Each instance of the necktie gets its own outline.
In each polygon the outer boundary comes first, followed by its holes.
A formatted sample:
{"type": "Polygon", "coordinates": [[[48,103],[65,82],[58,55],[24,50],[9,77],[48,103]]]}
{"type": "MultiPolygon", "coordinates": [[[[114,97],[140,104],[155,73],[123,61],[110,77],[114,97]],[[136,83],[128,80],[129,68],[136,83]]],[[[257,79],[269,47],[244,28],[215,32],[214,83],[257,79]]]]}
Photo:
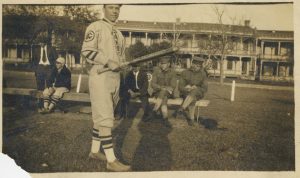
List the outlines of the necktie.
{"type": "Polygon", "coordinates": [[[138,88],[139,90],[137,79],[138,73],[136,72],[134,72],[135,78],[135,82],[136,86],[135,84],[137,90],[138,88]]]}
{"type": "Polygon", "coordinates": [[[113,27],[112,32],[114,39],[114,41],[116,49],[117,54],[120,56],[121,56],[121,52],[120,45],[119,45],[117,32],[113,27]]]}
{"type": "Polygon", "coordinates": [[[43,55],[42,60],[44,63],[47,61],[46,56],[47,55],[44,47],[43,49],[42,52],[43,50],[43,54],[42,57],[43,55]]]}

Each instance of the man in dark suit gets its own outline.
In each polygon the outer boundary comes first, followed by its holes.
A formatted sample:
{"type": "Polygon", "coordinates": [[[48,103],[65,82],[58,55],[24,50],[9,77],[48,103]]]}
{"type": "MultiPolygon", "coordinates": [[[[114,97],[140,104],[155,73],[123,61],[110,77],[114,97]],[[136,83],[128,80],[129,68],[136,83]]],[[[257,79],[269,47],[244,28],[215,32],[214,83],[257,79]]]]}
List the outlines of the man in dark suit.
{"type": "Polygon", "coordinates": [[[132,69],[127,76],[125,82],[126,89],[129,95],[128,98],[128,105],[130,98],[140,97],[139,98],[141,101],[142,107],[144,111],[144,114],[142,119],[146,122],[150,120],[150,110],[149,99],[148,88],[149,84],[147,74],[145,71],[141,70],[141,67],[138,65],[136,64],[132,66],[132,69]]]}
{"type": "MultiPolygon", "coordinates": [[[[55,62],[57,58],[57,54],[55,48],[52,47],[44,41],[40,43],[40,47],[35,49],[33,53],[33,62],[35,73],[36,78],[37,90],[42,91],[46,88],[52,87],[51,78],[51,74],[55,67],[55,62]]],[[[38,106],[39,112],[43,107],[43,101],[42,99],[38,99],[38,106]]]]}

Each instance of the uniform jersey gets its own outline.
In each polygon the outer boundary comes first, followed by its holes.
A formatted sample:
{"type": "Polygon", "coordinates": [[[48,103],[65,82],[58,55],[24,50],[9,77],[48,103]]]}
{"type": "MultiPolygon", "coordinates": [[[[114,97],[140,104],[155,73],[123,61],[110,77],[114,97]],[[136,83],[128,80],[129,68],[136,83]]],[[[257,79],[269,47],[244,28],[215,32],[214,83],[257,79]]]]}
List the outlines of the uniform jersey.
{"type": "Polygon", "coordinates": [[[82,49],[82,55],[86,57],[87,62],[93,64],[97,64],[109,67],[109,68],[113,69],[120,66],[121,63],[125,61],[124,56],[125,47],[125,43],[124,38],[120,31],[115,28],[112,22],[105,19],[94,22],[87,27],[83,44],[82,49]]]}

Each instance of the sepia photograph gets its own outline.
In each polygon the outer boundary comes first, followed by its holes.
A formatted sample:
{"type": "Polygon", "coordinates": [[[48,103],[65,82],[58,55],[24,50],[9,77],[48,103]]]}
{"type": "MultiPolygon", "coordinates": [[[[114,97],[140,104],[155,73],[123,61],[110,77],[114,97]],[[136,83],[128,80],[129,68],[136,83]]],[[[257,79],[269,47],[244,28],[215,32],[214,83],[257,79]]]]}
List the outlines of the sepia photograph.
{"type": "Polygon", "coordinates": [[[14,160],[16,165],[30,174],[65,173],[97,173],[120,172],[133,173],[187,171],[281,172],[296,173],[295,111],[295,81],[294,2],[283,2],[173,3],[138,3],[110,4],[99,1],[98,3],[64,4],[39,3],[15,4],[2,4],[2,153],[14,160]]]}

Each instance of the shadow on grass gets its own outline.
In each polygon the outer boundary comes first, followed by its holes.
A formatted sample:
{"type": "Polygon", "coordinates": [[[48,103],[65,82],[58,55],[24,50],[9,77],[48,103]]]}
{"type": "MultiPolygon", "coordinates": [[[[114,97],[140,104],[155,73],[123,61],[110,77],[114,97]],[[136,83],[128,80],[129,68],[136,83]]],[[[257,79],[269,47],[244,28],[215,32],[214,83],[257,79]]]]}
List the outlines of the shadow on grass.
{"type": "Polygon", "coordinates": [[[122,113],[118,113],[121,114],[123,116],[127,115],[127,118],[123,118],[120,124],[113,130],[113,134],[117,136],[115,149],[115,153],[118,159],[122,162],[127,163],[122,154],[122,149],[124,144],[125,138],[128,132],[132,125],[133,121],[139,110],[139,106],[134,106],[137,104],[131,104],[130,106],[127,114],[122,113]]]}
{"type": "Polygon", "coordinates": [[[166,127],[161,120],[156,119],[149,122],[140,122],[138,126],[140,132],[142,136],[139,143],[133,156],[132,165],[132,169],[135,171],[167,171],[171,169],[172,159],[170,143],[168,139],[168,134],[171,132],[172,128],[166,127]]]}
{"type": "Polygon", "coordinates": [[[199,124],[203,125],[206,129],[213,130],[227,131],[229,129],[225,128],[219,128],[218,126],[218,122],[214,119],[202,117],[200,117],[198,121],[199,124]]]}

